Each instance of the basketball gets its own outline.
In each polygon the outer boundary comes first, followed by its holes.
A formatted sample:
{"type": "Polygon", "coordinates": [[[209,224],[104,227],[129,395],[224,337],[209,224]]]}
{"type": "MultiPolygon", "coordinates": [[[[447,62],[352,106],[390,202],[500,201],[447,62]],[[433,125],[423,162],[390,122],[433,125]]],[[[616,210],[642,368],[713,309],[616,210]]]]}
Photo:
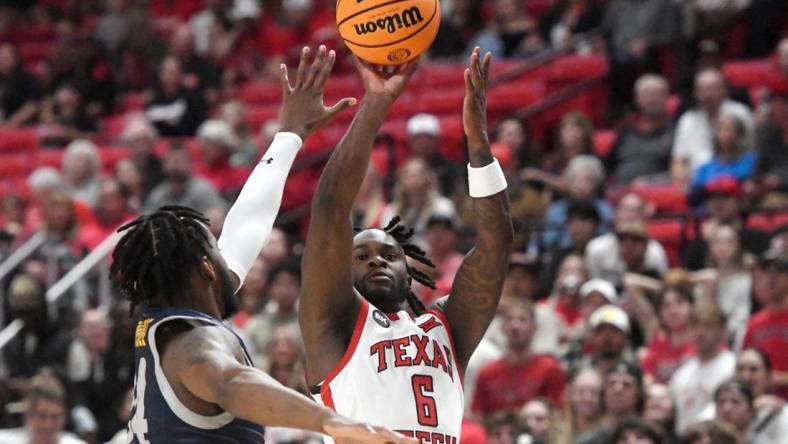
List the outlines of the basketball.
{"type": "Polygon", "coordinates": [[[358,57],[371,63],[383,65],[397,65],[415,59],[426,51],[434,40],[439,28],[441,15],[439,0],[338,0],[336,17],[340,35],[350,50],[358,57]]]}

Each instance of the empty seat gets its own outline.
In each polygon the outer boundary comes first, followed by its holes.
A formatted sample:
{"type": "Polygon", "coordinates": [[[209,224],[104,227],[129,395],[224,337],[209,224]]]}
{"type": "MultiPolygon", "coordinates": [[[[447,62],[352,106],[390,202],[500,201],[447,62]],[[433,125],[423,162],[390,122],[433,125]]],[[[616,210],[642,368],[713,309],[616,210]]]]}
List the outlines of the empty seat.
{"type": "Polygon", "coordinates": [[[594,152],[597,156],[602,157],[606,156],[614,146],[616,139],[616,135],[615,131],[611,130],[599,130],[594,133],[593,138],[593,146],[594,152]]]}
{"type": "Polygon", "coordinates": [[[644,184],[633,186],[631,190],[647,201],[655,205],[658,212],[683,212],[687,210],[688,206],[684,189],[680,186],[669,184],[644,184]]]}
{"type": "Polygon", "coordinates": [[[770,77],[776,68],[774,62],[769,59],[757,59],[759,60],[737,61],[726,62],[723,66],[723,72],[727,80],[733,85],[747,88],[762,85],[766,77],[770,77]]]}
{"type": "Polygon", "coordinates": [[[499,86],[488,92],[488,112],[495,114],[501,114],[510,113],[522,109],[539,101],[544,97],[545,89],[543,83],[522,82],[512,84],[499,86]]]}
{"type": "Polygon", "coordinates": [[[595,55],[590,56],[576,55],[568,55],[555,60],[550,66],[549,80],[553,82],[568,82],[605,75],[608,71],[608,65],[607,61],[603,56],[595,55]]]}
{"type": "Polygon", "coordinates": [[[254,82],[250,82],[241,87],[240,92],[240,98],[248,104],[258,104],[277,103],[281,100],[282,89],[281,84],[277,82],[265,81],[256,81],[254,82]]]}
{"type": "Polygon", "coordinates": [[[39,142],[37,132],[35,128],[0,128],[0,154],[21,153],[28,153],[35,149],[39,146],[39,142]]]}
{"type": "Polygon", "coordinates": [[[247,108],[247,121],[255,131],[262,127],[267,121],[277,119],[279,114],[280,109],[280,105],[259,105],[257,106],[251,106],[247,108]]]}
{"type": "Polygon", "coordinates": [[[439,90],[427,90],[418,95],[418,112],[424,113],[428,113],[436,115],[447,115],[455,113],[462,108],[462,104],[464,96],[464,86],[463,88],[439,90]]]}

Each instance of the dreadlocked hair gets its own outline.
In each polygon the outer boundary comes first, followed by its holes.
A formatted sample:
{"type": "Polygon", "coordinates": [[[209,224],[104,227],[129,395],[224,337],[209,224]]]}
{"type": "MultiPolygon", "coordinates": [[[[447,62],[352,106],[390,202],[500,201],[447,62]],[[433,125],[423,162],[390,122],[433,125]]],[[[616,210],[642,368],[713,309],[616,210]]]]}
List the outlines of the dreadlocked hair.
{"type": "MultiPolygon", "coordinates": [[[[416,245],[408,242],[414,233],[413,229],[400,224],[401,219],[400,216],[394,216],[390,221],[382,230],[393,237],[402,248],[406,256],[431,268],[435,268],[434,264],[426,255],[425,251],[416,245]]],[[[409,276],[421,284],[434,290],[436,286],[435,282],[430,276],[418,269],[406,264],[406,268],[409,276]]],[[[419,315],[425,312],[426,308],[412,290],[408,289],[407,297],[407,301],[411,309],[415,314],[419,315]]]]}
{"type": "Polygon", "coordinates": [[[112,255],[113,261],[110,271],[110,278],[116,281],[119,290],[131,303],[131,314],[138,305],[148,303],[159,295],[166,298],[179,293],[190,286],[191,272],[199,265],[201,257],[206,256],[211,248],[210,236],[206,228],[210,221],[202,214],[188,207],[171,205],[161,207],[154,213],[142,216],[120,227],[117,232],[126,232],[118,243],[112,255]]]}

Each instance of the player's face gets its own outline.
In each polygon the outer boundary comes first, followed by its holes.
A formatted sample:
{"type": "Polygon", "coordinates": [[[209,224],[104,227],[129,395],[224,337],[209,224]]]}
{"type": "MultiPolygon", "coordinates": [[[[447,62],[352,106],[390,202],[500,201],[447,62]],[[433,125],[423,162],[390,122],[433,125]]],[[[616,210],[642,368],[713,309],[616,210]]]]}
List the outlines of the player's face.
{"type": "Polygon", "coordinates": [[[381,308],[401,303],[405,300],[409,285],[406,260],[403,250],[393,238],[382,230],[372,229],[363,231],[355,236],[353,244],[352,266],[354,287],[368,300],[381,308]]]}

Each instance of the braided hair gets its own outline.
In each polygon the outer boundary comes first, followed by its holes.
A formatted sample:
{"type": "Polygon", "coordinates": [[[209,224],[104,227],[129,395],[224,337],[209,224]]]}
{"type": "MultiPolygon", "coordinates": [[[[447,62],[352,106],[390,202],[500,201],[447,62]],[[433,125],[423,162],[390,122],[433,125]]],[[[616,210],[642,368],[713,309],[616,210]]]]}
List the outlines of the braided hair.
{"type": "Polygon", "coordinates": [[[168,298],[190,287],[190,277],[199,264],[201,257],[207,256],[212,248],[210,235],[206,229],[209,221],[202,213],[187,207],[172,205],[160,207],[155,213],[141,216],[119,228],[118,232],[126,232],[115,248],[110,273],[111,278],[117,283],[120,293],[130,300],[132,314],[138,305],[150,302],[159,295],[168,298]]]}
{"type": "MultiPolygon", "coordinates": [[[[436,268],[430,259],[426,257],[426,252],[416,245],[407,242],[414,235],[414,230],[398,223],[402,219],[398,216],[394,216],[390,221],[382,230],[392,237],[400,246],[403,250],[406,256],[431,268],[436,268]]],[[[418,269],[410,266],[406,264],[407,273],[410,277],[428,288],[435,289],[436,285],[433,279],[425,273],[418,269]]],[[[411,309],[415,314],[419,315],[425,312],[426,308],[409,287],[406,299],[411,309]]]]}

